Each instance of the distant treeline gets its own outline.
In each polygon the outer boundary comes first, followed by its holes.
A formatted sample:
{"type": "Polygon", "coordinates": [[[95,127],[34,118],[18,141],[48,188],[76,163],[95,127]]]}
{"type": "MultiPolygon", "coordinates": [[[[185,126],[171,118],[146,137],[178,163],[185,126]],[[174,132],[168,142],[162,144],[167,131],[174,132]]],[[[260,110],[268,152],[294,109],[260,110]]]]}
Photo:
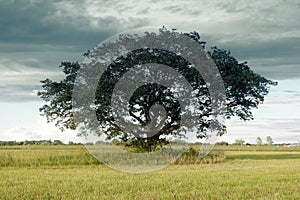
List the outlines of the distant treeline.
{"type": "MultiPolygon", "coordinates": [[[[23,145],[39,145],[43,144],[48,145],[65,145],[62,141],[58,140],[52,140],[54,141],[50,140],[27,140],[23,141],[0,141],[0,146],[6,146],[23,145]]],[[[82,143],[78,143],[70,142],[68,143],[72,145],[80,144],[82,143]]]]}
{"type": "MultiPolygon", "coordinates": [[[[91,145],[110,144],[119,145],[123,144],[117,141],[118,140],[113,140],[112,142],[96,141],[95,143],[91,142],[81,143],[80,142],[78,143],[71,141],[70,141],[67,143],[63,143],[62,141],[58,140],[26,140],[24,141],[0,141],[0,146],[6,146],[25,145],[91,145]]],[[[203,144],[198,142],[194,143],[186,143],[182,141],[174,141],[173,144],[183,144],[196,145],[200,145],[203,144]]],[[[226,142],[220,142],[215,144],[220,145],[224,145],[228,146],[229,144],[226,142]]]]}
{"type": "MultiPolygon", "coordinates": [[[[24,145],[85,145],[92,145],[107,144],[111,144],[120,145],[120,143],[115,140],[110,143],[108,142],[100,141],[94,142],[96,143],[89,142],[82,144],[84,143],[79,143],[73,142],[71,141],[66,144],[59,140],[26,140],[24,141],[0,141],[0,146],[5,146],[24,145]]],[[[218,145],[226,146],[230,145],[229,143],[225,142],[219,142],[215,144],[218,145]]],[[[202,143],[197,142],[195,143],[187,143],[185,144],[196,145],[202,145],[202,143]]],[[[185,142],[180,142],[176,141],[178,142],[173,142],[173,144],[181,144],[185,142]]]]}
{"type": "MultiPolygon", "coordinates": [[[[25,145],[91,145],[110,144],[119,145],[123,144],[116,140],[114,140],[111,142],[98,141],[94,143],[90,142],[84,143],[78,143],[71,141],[66,144],[59,140],[27,140],[23,141],[0,141],[0,146],[6,146],[25,145]]],[[[231,144],[227,142],[221,141],[222,142],[218,142],[214,145],[221,146],[264,146],[267,144],[262,145],[246,143],[243,142],[243,143],[236,142],[232,144],[231,144]]],[[[286,144],[284,143],[282,144],[273,144],[273,146],[300,146],[300,143],[296,143],[290,144],[291,143],[286,144]]],[[[185,144],[183,143],[190,145],[201,145],[203,144],[198,142],[194,143],[187,143],[180,141],[176,141],[172,143],[175,144],[185,144]]]]}

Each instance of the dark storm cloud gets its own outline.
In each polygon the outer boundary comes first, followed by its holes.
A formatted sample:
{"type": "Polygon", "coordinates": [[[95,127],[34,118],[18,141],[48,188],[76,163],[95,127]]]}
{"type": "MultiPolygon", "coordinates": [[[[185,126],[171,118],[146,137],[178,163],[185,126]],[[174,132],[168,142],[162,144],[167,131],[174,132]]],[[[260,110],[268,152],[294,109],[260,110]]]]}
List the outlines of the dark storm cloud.
{"type": "MultiPolygon", "coordinates": [[[[216,45],[220,48],[230,49],[233,56],[242,62],[247,60],[251,68],[256,72],[271,79],[279,80],[300,77],[300,64],[299,49],[300,43],[299,28],[300,8],[297,2],[277,0],[267,1],[255,1],[251,2],[236,0],[214,1],[204,0],[200,2],[196,0],[186,1],[173,1],[169,0],[161,1],[156,0],[134,1],[91,1],[87,0],[63,1],[46,0],[42,1],[32,0],[17,1],[11,0],[0,0],[0,71],[9,71],[23,73],[28,71],[33,73],[30,87],[23,86],[17,89],[12,77],[0,80],[0,86],[9,88],[5,91],[24,90],[31,94],[40,84],[36,77],[43,79],[52,73],[51,77],[57,79],[62,77],[57,65],[62,61],[82,61],[82,54],[113,34],[130,29],[149,25],[160,26],[165,25],[169,28],[182,28],[186,30],[204,32],[203,37],[211,46],[216,45]]],[[[7,100],[1,93],[0,101],[7,100]]],[[[26,77],[27,82],[30,78],[30,72],[26,77]]],[[[15,76],[22,80],[22,76],[15,76]]]]}
{"type": "MultiPolygon", "coordinates": [[[[224,42],[219,38],[206,35],[204,37],[209,41],[208,50],[212,46],[217,46],[220,48],[230,50],[232,55],[239,61],[242,62],[247,61],[249,65],[254,71],[267,77],[273,79],[279,80],[283,79],[296,78],[300,77],[300,58],[299,54],[300,50],[300,37],[288,37],[276,39],[263,40],[247,39],[246,35],[244,41],[234,41],[234,39],[224,42]]],[[[232,38],[236,38],[234,35],[232,38]]]]}
{"type": "MultiPolygon", "coordinates": [[[[56,80],[62,79],[62,73],[58,67],[61,61],[77,61],[81,62],[83,58],[82,54],[94,47],[105,39],[125,28],[126,24],[119,16],[107,15],[95,17],[89,15],[86,1],[57,1],[47,0],[43,1],[27,0],[22,1],[6,0],[0,0],[0,77],[0,101],[25,101],[38,100],[34,91],[40,89],[40,81],[49,78],[56,80]]],[[[146,23],[143,19],[132,17],[128,17],[127,21],[131,23],[128,27],[135,27],[146,23]]],[[[120,8],[120,12],[128,12],[129,8],[125,7],[120,8]]]]}
{"type": "MultiPolygon", "coordinates": [[[[268,58],[272,57],[277,58],[279,57],[284,58],[288,58],[284,61],[285,63],[287,59],[288,60],[292,61],[291,57],[297,58],[299,54],[298,54],[300,50],[300,36],[298,37],[289,37],[277,39],[273,39],[262,41],[249,41],[248,44],[242,43],[236,43],[232,42],[232,43],[225,44],[228,48],[230,45],[234,48],[238,48],[238,51],[235,52],[236,55],[241,58],[255,59],[260,58],[268,58]]],[[[245,38],[246,39],[247,35],[245,38]]]]}
{"type": "MultiPolygon", "coordinates": [[[[55,17],[57,10],[55,5],[56,1],[41,1],[33,3],[29,1],[11,1],[1,1],[0,14],[0,42],[13,43],[40,44],[63,45],[80,45],[84,47],[90,47],[96,43],[100,42],[110,36],[112,30],[103,30],[102,32],[89,28],[89,18],[79,17],[72,18],[67,16],[55,17]]],[[[118,24],[120,23],[117,18],[110,16],[98,20],[105,26],[111,23],[118,24]]]]}
{"type": "MultiPolygon", "coordinates": [[[[0,51],[13,51],[19,49],[18,45],[29,45],[26,50],[30,52],[30,46],[33,48],[38,48],[42,45],[46,44],[50,46],[64,46],[69,53],[71,47],[75,51],[83,53],[88,49],[92,48],[110,36],[126,28],[134,28],[148,23],[142,18],[128,17],[125,21],[117,15],[106,15],[94,17],[87,12],[87,3],[84,1],[53,1],[49,0],[41,1],[34,1],[30,0],[18,1],[7,0],[5,1],[0,1],[0,44],[9,44],[12,46],[6,45],[1,45],[0,51]]],[[[124,6],[119,8],[120,12],[128,12],[129,7],[124,6]]]]}
{"type": "Polygon", "coordinates": [[[243,0],[225,0],[223,1],[218,1],[212,4],[210,11],[215,10],[210,16],[207,12],[208,20],[211,25],[207,35],[204,35],[209,41],[211,45],[216,45],[221,48],[230,49],[233,55],[241,61],[249,61],[249,66],[259,73],[270,78],[279,80],[283,79],[296,78],[300,78],[300,58],[299,54],[300,50],[300,21],[299,2],[295,1],[274,0],[270,1],[251,1],[251,3],[243,0]]]}
{"type": "MultiPolygon", "coordinates": [[[[129,16],[128,18],[124,19],[117,14],[106,14],[96,17],[91,13],[88,12],[89,9],[87,1],[58,1],[46,0],[42,1],[28,0],[21,1],[5,0],[0,2],[0,52],[37,51],[47,51],[51,50],[56,51],[55,48],[59,48],[67,52],[80,52],[81,54],[94,47],[101,42],[116,33],[125,29],[138,27],[147,24],[146,20],[142,18],[129,16]]],[[[130,7],[122,6],[118,9],[120,13],[129,12],[130,7]]],[[[104,6],[108,3],[104,1],[99,6],[104,6]]]]}
{"type": "Polygon", "coordinates": [[[296,78],[300,76],[300,58],[299,54],[300,50],[300,37],[290,37],[286,38],[283,38],[276,40],[254,42],[248,45],[241,46],[234,52],[237,56],[243,60],[249,60],[255,70],[271,78],[277,79],[281,79],[296,78]]]}
{"type": "Polygon", "coordinates": [[[26,69],[35,68],[47,71],[57,71],[58,66],[61,61],[79,61],[79,62],[83,61],[84,57],[82,56],[83,52],[77,52],[67,51],[67,48],[64,47],[52,49],[46,46],[39,45],[40,51],[33,50],[25,52],[1,52],[0,61],[0,70],[20,70],[20,68],[26,69]]]}
{"type": "Polygon", "coordinates": [[[81,53],[72,52],[64,51],[63,47],[59,48],[55,48],[57,51],[47,51],[45,50],[40,52],[36,51],[2,53],[0,59],[0,101],[6,101],[10,102],[15,101],[36,101],[41,99],[37,98],[34,91],[41,89],[41,85],[40,81],[49,78],[52,80],[60,81],[63,76],[61,69],[59,69],[60,62],[65,61],[83,61],[83,57],[81,53]]]}

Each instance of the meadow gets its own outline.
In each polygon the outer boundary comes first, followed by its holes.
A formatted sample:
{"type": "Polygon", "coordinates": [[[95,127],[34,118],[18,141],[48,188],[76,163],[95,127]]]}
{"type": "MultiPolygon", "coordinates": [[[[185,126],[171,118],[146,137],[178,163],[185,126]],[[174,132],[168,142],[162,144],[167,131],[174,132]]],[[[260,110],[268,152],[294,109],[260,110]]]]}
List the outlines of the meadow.
{"type": "Polygon", "coordinates": [[[300,147],[273,147],[263,146],[259,147],[251,146],[216,146],[215,151],[224,153],[226,157],[218,162],[196,162],[192,164],[185,164],[181,162],[175,163],[161,170],[155,172],[142,174],[131,174],[113,170],[102,164],[87,152],[84,146],[78,145],[23,145],[19,146],[6,146],[0,147],[0,199],[129,199],[153,200],[158,199],[300,199],[300,147]]]}

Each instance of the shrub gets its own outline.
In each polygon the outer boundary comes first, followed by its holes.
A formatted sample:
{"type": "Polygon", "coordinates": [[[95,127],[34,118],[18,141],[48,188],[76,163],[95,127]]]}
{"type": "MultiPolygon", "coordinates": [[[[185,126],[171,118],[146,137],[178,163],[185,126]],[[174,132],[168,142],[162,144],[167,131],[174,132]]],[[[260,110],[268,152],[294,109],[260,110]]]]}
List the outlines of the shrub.
{"type": "Polygon", "coordinates": [[[173,164],[208,164],[219,163],[225,161],[226,157],[223,151],[213,151],[204,157],[200,157],[199,155],[199,151],[195,149],[192,147],[190,147],[181,157],[176,160],[173,164]]]}

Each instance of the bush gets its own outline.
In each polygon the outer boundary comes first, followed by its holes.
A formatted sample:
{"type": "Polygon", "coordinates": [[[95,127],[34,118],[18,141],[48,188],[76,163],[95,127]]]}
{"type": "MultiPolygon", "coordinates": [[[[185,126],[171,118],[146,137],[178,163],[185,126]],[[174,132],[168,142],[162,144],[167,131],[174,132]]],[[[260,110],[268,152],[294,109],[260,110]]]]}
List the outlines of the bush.
{"type": "Polygon", "coordinates": [[[226,157],[223,151],[213,151],[204,157],[200,157],[199,155],[199,151],[198,151],[192,147],[190,147],[181,157],[176,160],[173,164],[208,164],[219,163],[225,161],[226,157]]]}

